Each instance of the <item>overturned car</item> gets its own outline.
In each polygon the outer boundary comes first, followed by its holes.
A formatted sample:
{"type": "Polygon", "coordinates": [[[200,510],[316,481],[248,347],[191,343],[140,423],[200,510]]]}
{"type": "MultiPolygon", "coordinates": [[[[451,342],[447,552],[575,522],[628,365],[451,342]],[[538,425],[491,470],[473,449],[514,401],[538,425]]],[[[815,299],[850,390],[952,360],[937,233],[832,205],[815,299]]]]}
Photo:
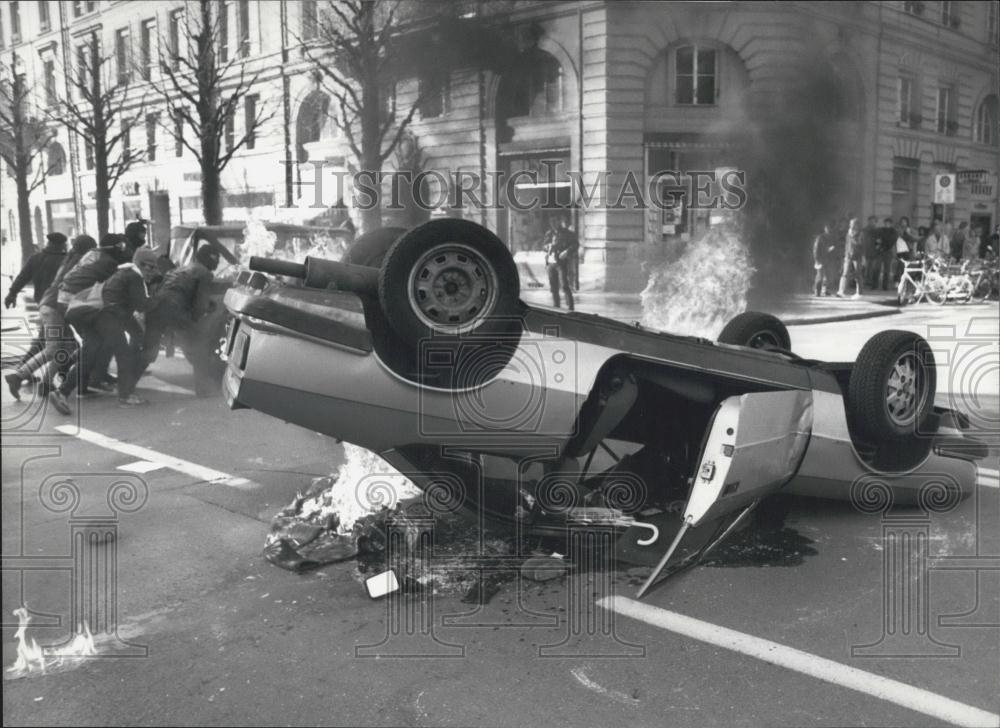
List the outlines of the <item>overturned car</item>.
{"type": "Polygon", "coordinates": [[[673,569],[694,562],[734,529],[764,498],[780,493],[853,500],[863,509],[966,497],[976,485],[975,459],[984,455],[986,445],[967,435],[968,421],[964,414],[934,407],[936,372],[932,351],[922,337],[903,331],[881,331],[865,345],[854,364],[805,360],[791,352],[787,330],[774,316],[741,313],[726,326],[717,342],[655,331],[582,313],[565,313],[521,302],[517,269],[505,244],[485,228],[464,220],[435,220],[408,231],[385,229],[357,239],[342,263],[309,257],[304,264],[254,258],[224,300],[234,319],[228,338],[224,393],[230,407],[252,409],[376,451],[442,506],[512,522],[535,534],[569,527],[614,529],[623,546],[652,553],[656,568],[642,589],[649,588],[684,540],[695,546],[673,569]]]}

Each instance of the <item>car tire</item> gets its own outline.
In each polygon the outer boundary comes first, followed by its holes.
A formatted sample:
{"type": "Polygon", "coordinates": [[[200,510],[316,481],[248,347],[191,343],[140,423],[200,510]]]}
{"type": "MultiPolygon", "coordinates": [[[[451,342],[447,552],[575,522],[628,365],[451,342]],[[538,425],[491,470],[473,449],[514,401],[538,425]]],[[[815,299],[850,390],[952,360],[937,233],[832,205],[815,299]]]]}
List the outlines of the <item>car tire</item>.
{"type": "Polygon", "coordinates": [[[745,312],[734,317],[723,329],[718,338],[718,342],[752,348],[774,348],[789,351],[791,346],[790,337],[786,326],[776,317],[769,314],[757,312],[745,312]]]}
{"type": "Polygon", "coordinates": [[[379,301],[390,324],[400,338],[415,348],[429,336],[457,337],[473,333],[478,336],[508,335],[515,330],[521,312],[519,274],[512,255],[504,243],[489,230],[473,222],[459,219],[442,219],[430,221],[414,228],[393,243],[383,261],[378,280],[379,301]]]}
{"type": "Polygon", "coordinates": [[[854,429],[864,438],[875,443],[895,442],[910,437],[920,431],[932,414],[936,387],[936,369],[933,353],[926,340],[914,333],[897,330],[887,330],[874,335],[864,346],[859,354],[850,376],[847,401],[848,411],[854,429]]]}
{"type": "Polygon", "coordinates": [[[354,240],[348,248],[341,262],[377,268],[381,267],[383,260],[394,242],[406,233],[406,229],[398,227],[383,227],[365,233],[354,240]]]}

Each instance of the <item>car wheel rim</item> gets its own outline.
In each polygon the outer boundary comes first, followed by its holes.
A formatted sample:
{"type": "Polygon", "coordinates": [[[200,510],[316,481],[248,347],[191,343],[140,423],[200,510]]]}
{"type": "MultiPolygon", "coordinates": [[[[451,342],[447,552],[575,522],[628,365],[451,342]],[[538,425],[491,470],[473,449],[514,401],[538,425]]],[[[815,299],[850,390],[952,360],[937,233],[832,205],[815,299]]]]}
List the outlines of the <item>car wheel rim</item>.
{"type": "Polygon", "coordinates": [[[913,423],[917,414],[923,407],[926,393],[922,378],[919,373],[919,362],[915,353],[910,352],[901,356],[893,366],[888,379],[885,404],[887,413],[891,421],[898,426],[907,426],[913,423]]]}
{"type": "Polygon", "coordinates": [[[409,279],[408,294],[412,310],[423,323],[434,330],[452,333],[461,333],[475,329],[494,308],[498,293],[497,275],[492,265],[472,247],[459,243],[447,243],[436,246],[421,257],[413,268],[409,279]]]}
{"type": "Polygon", "coordinates": [[[748,346],[751,348],[764,348],[768,347],[783,348],[775,333],[769,330],[762,330],[750,337],[748,346]]]}

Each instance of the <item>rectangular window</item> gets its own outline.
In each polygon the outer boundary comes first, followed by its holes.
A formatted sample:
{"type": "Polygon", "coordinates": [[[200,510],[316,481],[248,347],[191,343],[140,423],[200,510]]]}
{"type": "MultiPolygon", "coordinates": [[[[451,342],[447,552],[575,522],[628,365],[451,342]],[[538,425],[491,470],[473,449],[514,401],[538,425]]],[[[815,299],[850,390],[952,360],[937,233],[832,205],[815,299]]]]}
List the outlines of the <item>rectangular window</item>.
{"type": "Polygon", "coordinates": [[[74,0],[73,5],[73,13],[74,17],[81,17],[84,13],[84,4],[82,0],[74,0]]]}
{"type": "Polygon", "coordinates": [[[131,142],[131,123],[125,121],[122,126],[121,146],[122,152],[122,157],[126,158],[130,156],[130,151],[132,147],[131,142]]]}
{"type": "Polygon", "coordinates": [[[141,59],[140,70],[144,80],[149,80],[151,76],[157,54],[156,43],[156,19],[149,19],[142,22],[141,31],[141,59]]]}
{"type": "Polygon", "coordinates": [[[49,9],[49,4],[47,0],[42,0],[36,4],[38,4],[40,30],[44,32],[50,30],[51,26],[51,21],[49,9]]]}
{"type": "Polygon", "coordinates": [[[158,120],[158,114],[152,113],[147,115],[145,120],[146,142],[146,151],[147,161],[155,161],[156,157],[156,131],[158,120]]]}
{"type": "Polygon", "coordinates": [[[76,69],[78,90],[82,91],[88,84],[88,45],[84,43],[77,46],[76,51],[76,59],[77,67],[76,69]]]}
{"type": "Polygon", "coordinates": [[[175,108],[173,115],[173,123],[175,147],[174,146],[175,157],[183,157],[184,122],[181,108],[175,108]]]}
{"type": "Polygon", "coordinates": [[[254,127],[257,117],[257,110],[259,95],[253,94],[245,97],[245,108],[244,129],[246,136],[246,149],[251,150],[255,149],[256,133],[254,127]]]}
{"type": "Polygon", "coordinates": [[[303,0],[300,4],[301,12],[301,31],[303,40],[311,40],[316,38],[318,34],[318,5],[317,0],[303,0]]]}
{"type": "Polygon", "coordinates": [[[955,119],[954,98],[953,88],[947,87],[939,87],[937,95],[936,118],[936,128],[937,132],[951,136],[957,134],[957,124],[955,119]]]}
{"type": "Polygon", "coordinates": [[[127,85],[131,80],[131,67],[130,35],[128,27],[116,30],[116,59],[118,84],[123,85],[127,85]]]}
{"type": "Polygon", "coordinates": [[[676,67],[675,80],[675,99],[677,104],[688,105],[710,105],[715,103],[717,86],[716,53],[715,49],[706,49],[695,46],[688,46],[677,49],[675,56],[676,67]]]}
{"type": "Polygon", "coordinates": [[[94,150],[93,145],[89,138],[84,140],[85,162],[85,166],[87,170],[93,170],[95,165],[94,162],[94,150]]]}
{"type": "Polygon", "coordinates": [[[10,2],[9,4],[11,31],[11,38],[12,44],[19,43],[21,39],[21,28],[18,2],[10,2]]]}
{"type": "Polygon", "coordinates": [[[43,68],[46,105],[51,108],[57,105],[58,101],[55,68],[55,64],[53,60],[49,59],[44,61],[43,68]]]}
{"type": "Polygon", "coordinates": [[[909,128],[915,126],[913,116],[913,80],[904,76],[897,77],[897,122],[899,126],[909,128]]]}
{"type": "Polygon", "coordinates": [[[218,25],[219,57],[221,62],[226,63],[229,59],[229,3],[223,0],[218,3],[218,25]]]}
{"type": "Polygon", "coordinates": [[[958,17],[955,12],[954,3],[948,0],[943,0],[941,3],[941,11],[940,20],[942,25],[950,27],[957,27],[958,23],[958,17]]]}
{"type": "Polygon", "coordinates": [[[449,112],[450,108],[450,76],[447,70],[420,78],[419,83],[420,105],[421,117],[425,119],[438,117],[449,112]]]}
{"type": "Polygon", "coordinates": [[[169,61],[171,69],[176,70],[180,67],[180,58],[181,48],[180,43],[184,9],[182,7],[171,12],[169,16],[169,53],[170,57],[169,61]]]}
{"type": "Polygon", "coordinates": [[[226,117],[224,126],[225,148],[227,152],[232,150],[235,144],[235,129],[234,116],[231,114],[226,117]]]}
{"type": "Polygon", "coordinates": [[[244,58],[249,57],[251,50],[251,26],[250,5],[249,0],[238,0],[238,30],[239,34],[238,49],[239,57],[244,58]]]}

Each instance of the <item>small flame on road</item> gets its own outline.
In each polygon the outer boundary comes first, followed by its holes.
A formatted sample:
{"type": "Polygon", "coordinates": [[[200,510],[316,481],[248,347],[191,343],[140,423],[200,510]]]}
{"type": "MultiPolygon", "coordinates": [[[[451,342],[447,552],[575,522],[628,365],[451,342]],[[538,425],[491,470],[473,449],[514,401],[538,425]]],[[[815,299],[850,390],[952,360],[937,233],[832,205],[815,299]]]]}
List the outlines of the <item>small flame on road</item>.
{"type": "Polygon", "coordinates": [[[676,334],[697,336],[714,339],[729,320],[747,309],[747,296],[754,271],[747,247],[736,234],[722,225],[716,225],[699,238],[689,242],[680,256],[651,267],[648,286],[641,294],[643,314],[641,323],[645,326],[676,334]]]}
{"type": "Polygon", "coordinates": [[[27,633],[30,617],[27,608],[21,607],[12,612],[18,619],[18,628],[15,634],[17,645],[17,655],[14,665],[6,669],[5,674],[6,679],[15,679],[34,674],[44,674],[54,669],[78,664],[84,658],[98,655],[95,639],[86,621],[79,625],[73,638],[67,645],[54,647],[40,647],[34,638],[28,638],[27,633]]]}

